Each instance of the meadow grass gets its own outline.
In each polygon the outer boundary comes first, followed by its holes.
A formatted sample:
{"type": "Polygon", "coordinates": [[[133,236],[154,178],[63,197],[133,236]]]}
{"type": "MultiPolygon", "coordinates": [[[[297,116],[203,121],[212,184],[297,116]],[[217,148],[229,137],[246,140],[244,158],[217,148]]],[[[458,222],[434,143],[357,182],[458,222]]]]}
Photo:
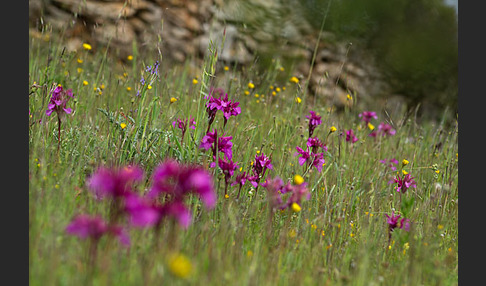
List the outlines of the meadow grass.
{"type": "Polygon", "coordinates": [[[76,52],[68,52],[52,37],[30,37],[29,62],[29,234],[29,281],[31,285],[235,285],[456,285],[458,281],[458,167],[457,124],[446,111],[438,122],[419,122],[403,113],[385,115],[382,106],[368,107],[378,113],[379,119],[371,122],[376,126],[382,121],[393,122],[396,135],[373,138],[358,116],[362,111],[351,104],[342,112],[336,112],[324,101],[305,94],[302,84],[289,81],[292,71],[280,69],[278,59],[263,72],[255,68],[240,69],[230,66],[228,70],[217,60],[216,47],[208,47],[208,55],[199,68],[188,62],[181,66],[166,66],[158,54],[142,55],[135,48],[133,61],[121,62],[106,51],[80,49],[76,52]],[[186,230],[167,220],[156,240],[152,229],[129,228],[131,243],[129,249],[108,237],[101,238],[95,267],[91,269],[88,260],[89,241],[65,234],[65,229],[75,215],[82,213],[109,216],[110,202],[95,200],[85,181],[100,166],[123,166],[136,163],[145,170],[145,180],[136,187],[141,194],[149,189],[150,173],[167,158],[200,164],[212,174],[218,195],[217,206],[207,211],[197,197],[190,197],[188,202],[193,212],[193,222],[186,230]],[[232,100],[240,102],[241,114],[230,118],[225,127],[220,113],[211,127],[233,138],[233,160],[239,164],[236,173],[250,170],[256,154],[271,155],[273,170],[267,170],[266,178],[281,177],[285,182],[292,181],[295,175],[302,175],[311,193],[311,199],[302,202],[300,213],[289,209],[276,211],[272,218],[265,188],[256,189],[247,183],[241,188],[241,197],[237,200],[238,186],[228,187],[228,198],[224,198],[224,176],[219,168],[208,168],[211,158],[208,152],[198,147],[207,127],[204,95],[208,95],[210,87],[222,87],[232,100]],[[308,133],[306,116],[312,109],[323,118],[313,134],[326,143],[325,164],[321,172],[298,165],[295,146],[305,147],[308,133]],[[58,84],[73,91],[74,97],[68,104],[74,111],[62,121],[60,142],[56,115],[46,116],[51,87],[58,84]],[[417,185],[403,194],[397,193],[389,181],[406,169],[415,179],[417,185]],[[394,211],[411,220],[411,230],[395,229],[389,241],[386,217],[394,211]],[[180,130],[172,126],[173,120],[190,117],[196,118],[196,130],[188,129],[182,143],[180,130]],[[399,161],[396,172],[378,161],[395,158],[399,161]],[[359,140],[355,143],[346,142],[345,130],[353,129],[359,140]],[[146,72],[157,60],[161,63],[157,76],[146,72]],[[178,274],[177,267],[189,271],[188,275],[178,274]],[[178,263],[171,260],[172,255],[182,255],[178,263]],[[143,74],[146,83],[141,86],[140,79],[143,74]],[[407,159],[409,164],[402,166],[402,159],[407,159]],[[329,132],[331,126],[337,127],[335,132],[329,132]]]}

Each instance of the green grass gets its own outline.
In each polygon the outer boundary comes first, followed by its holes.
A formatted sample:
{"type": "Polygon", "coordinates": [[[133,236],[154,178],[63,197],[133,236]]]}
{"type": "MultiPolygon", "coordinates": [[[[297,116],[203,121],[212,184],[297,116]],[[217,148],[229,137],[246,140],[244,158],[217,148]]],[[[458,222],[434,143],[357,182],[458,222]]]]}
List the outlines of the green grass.
{"type": "MultiPolygon", "coordinates": [[[[165,66],[162,60],[159,77],[146,78],[152,88],[145,86],[140,97],[135,97],[144,68],[159,59],[152,55],[143,56],[139,52],[132,62],[122,63],[105,51],[83,50],[68,54],[52,36],[50,40],[30,37],[29,80],[32,86],[29,98],[30,121],[29,130],[29,283],[33,285],[147,285],[157,284],[188,285],[456,285],[458,281],[458,192],[457,125],[446,112],[440,122],[419,122],[403,113],[390,115],[397,131],[395,136],[374,139],[367,136],[370,131],[359,120],[358,114],[363,111],[351,105],[343,113],[329,112],[330,106],[321,99],[305,96],[302,87],[289,81],[291,71],[281,72],[278,59],[262,73],[253,68],[240,71],[232,66],[226,72],[213,51],[196,70],[188,63],[182,66],[165,66]],[[236,201],[237,186],[229,188],[229,199],[223,198],[224,178],[219,170],[212,171],[219,198],[215,209],[207,212],[195,197],[188,201],[195,214],[193,224],[186,230],[166,224],[162,229],[156,245],[151,229],[130,229],[131,246],[128,250],[106,236],[101,239],[94,275],[89,276],[87,264],[88,242],[66,234],[64,229],[75,215],[81,213],[107,215],[109,202],[95,200],[86,185],[86,179],[101,165],[117,165],[138,164],[145,169],[147,180],[138,187],[140,192],[149,188],[149,177],[153,169],[168,157],[184,162],[197,163],[207,167],[210,161],[208,153],[197,147],[207,127],[204,96],[211,86],[224,87],[230,98],[240,102],[241,114],[229,119],[224,131],[228,136],[232,136],[234,159],[243,170],[248,170],[258,151],[271,155],[274,169],[267,172],[267,177],[279,176],[286,182],[298,174],[303,175],[312,193],[311,200],[303,202],[301,212],[277,211],[270,222],[265,188],[259,187],[257,194],[248,182],[241,190],[242,196],[236,201]],[[314,135],[327,142],[326,163],[321,173],[312,168],[307,174],[294,155],[296,145],[304,148],[308,134],[306,116],[312,109],[322,116],[322,124],[316,128],[314,135]],[[54,83],[73,90],[75,98],[67,104],[75,111],[62,122],[62,144],[58,153],[57,117],[55,113],[49,117],[44,114],[50,97],[49,90],[54,83]],[[411,164],[402,167],[415,177],[417,188],[408,190],[401,198],[388,181],[396,174],[378,161],[392,158],[409,160],[411,164]],[[394,208],[412,221],[411,231],[395,230],[389,247],[385,214],[390,214],[394,208]],[[194,269],[188,278],[179,278],[169,270],[168,256],[173,252],[185,254],[194,269]],[[188,129],[184,142],[180,142],[180,130],[171,127],[173,120],[190,116],[197,119],[196,130],[188,129]],[[352,145],[338,134],[352,128],[360,140],[352,145]],[[270,86],[285,88],[272,97],[270,86]],[[330,126],[335,126],[338,131],[329,134],[330,126]],[[250,81],[256,84],[254,90],[247,87],[250,81]],[[301,103],[296,103],[295,97],[303,98],[301,103]],[[171,96],[179,100],[170,104],[171,96]],[[191,83],[197,76],[198,84],[191,83]],[[128,124],[123,130],[120,123],[128,124]]],[[[382,106],[369,106],[380,114],[375,126],[386,119],[382,106]]],[[[219,112],[213,126],[223,134],[223,117],[219,112]]]]}

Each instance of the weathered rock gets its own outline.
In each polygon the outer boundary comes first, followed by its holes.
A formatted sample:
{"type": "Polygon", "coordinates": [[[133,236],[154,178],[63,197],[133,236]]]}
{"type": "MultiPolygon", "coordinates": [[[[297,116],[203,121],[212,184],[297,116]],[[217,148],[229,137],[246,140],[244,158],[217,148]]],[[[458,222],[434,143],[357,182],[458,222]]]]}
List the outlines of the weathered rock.
{"type": "Polygon", "coordinates": [[[228,0],[135,0],[131,1],[119,0],[29,0],[29,15],[32,28],[38,28],[41,14],[44,22],[50,23],[54,29],[65,29],[65,35],[69,37],[67,48],[71,50],[79,48],[84,41],[95,46],[105,46],[110,42],[110,47],[119,50],[117,54],[124,58],[132,52],[132,41],[138,42],[138,49],[160,49],[165,61],[183,62],[189,58],[202,59],[208,52],[210,41],[218,51],[218,59],[228,64],[235,63],[242,65],[252,64],[255,54],[271,56],[291,62],[295,69],[294,74],[304,81],[308,78],[308,73],[312,70],[308,86],[310,94],[327,103],[342,106],[350,103],[346,94],[350,93],[359,97],[358,103],[369,101],[378,94],[387,92],[388,87],[374,67],[373,62],[360,56],[350,56],[354,48],[347,43],[339,43],[329,32],[321,32],[320,40],[317,46],[318,31],[313,30],[298,9],[283,5],[278,1],[248,0],[244,1],[228,0]],[[311,62],[317,45],[315,62],[311,62]],[[225,42],[221,51],[223,37],[225,42]]]}

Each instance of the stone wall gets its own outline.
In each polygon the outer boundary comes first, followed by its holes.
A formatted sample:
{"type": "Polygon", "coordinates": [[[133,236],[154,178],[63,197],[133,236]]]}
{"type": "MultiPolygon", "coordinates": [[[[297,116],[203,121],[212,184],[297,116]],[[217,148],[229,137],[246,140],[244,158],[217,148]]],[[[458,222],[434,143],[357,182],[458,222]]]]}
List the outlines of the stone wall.
{"type": "MultiPolygon", "coordinates": [[[[32,29],[39,29],[42,23],[49,23],[54,29],[65,30],[67,48],[72,50],[79,49],[83,42],[89,42],[94,49],[108,45],[117,50],[120,57],[124,58],[132,52],[132,42],[136,41],[139,49],[159,49],[166,61],[184,62],[188,58],[202,59],[207,51],[210,40],[218,48],[225,34],[224,50],[220,51],[218,59],[228,64],[233,63],[248,65],[252,63],[255,54],[269,53],[295,63],[295,74],[302,79],[307,79],[319,32],[312,29],[305,19],[293,5],[282,5],[280,1],[248,0],[244,1],[230,0],[126,0],[29,0],[29,20],[32,29]]],[[[370,102],[372,98],[387,92],[388,86],[381,78],[371,60],[353,49],[349,43],[340,43],[334,40],[331,34],[322,32],[309,84],[310,93],[338,106],[343,106],[346,102],[346,95],[356,93],[362,103],[370,102]]]]}

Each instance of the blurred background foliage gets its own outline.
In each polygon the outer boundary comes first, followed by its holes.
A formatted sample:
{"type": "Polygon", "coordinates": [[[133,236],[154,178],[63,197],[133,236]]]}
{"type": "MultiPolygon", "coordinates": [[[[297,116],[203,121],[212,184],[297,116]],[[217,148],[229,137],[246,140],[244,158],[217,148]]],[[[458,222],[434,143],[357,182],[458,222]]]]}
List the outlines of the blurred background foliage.
{"type": "Polygon", "coordinates": [[[394,0],[390,1],[372,0],[362,0],[358,1],[350,0],[299,0],[300,4],[309,23],[317,30],[321,27],[323,16],[326,21],[323,29],[334,33],[338,39],[349,41],[353,43],[353,49],[362,49],[371,54],[384,75],[391,84],[395,93],[404,95],[407,99],[409,106],[414,107],[420,103],[426,103],[441,108],[447,107],[457,110],[458,85],[458,17],[456,8],[447,4],[442,0],[394,0]]]}

